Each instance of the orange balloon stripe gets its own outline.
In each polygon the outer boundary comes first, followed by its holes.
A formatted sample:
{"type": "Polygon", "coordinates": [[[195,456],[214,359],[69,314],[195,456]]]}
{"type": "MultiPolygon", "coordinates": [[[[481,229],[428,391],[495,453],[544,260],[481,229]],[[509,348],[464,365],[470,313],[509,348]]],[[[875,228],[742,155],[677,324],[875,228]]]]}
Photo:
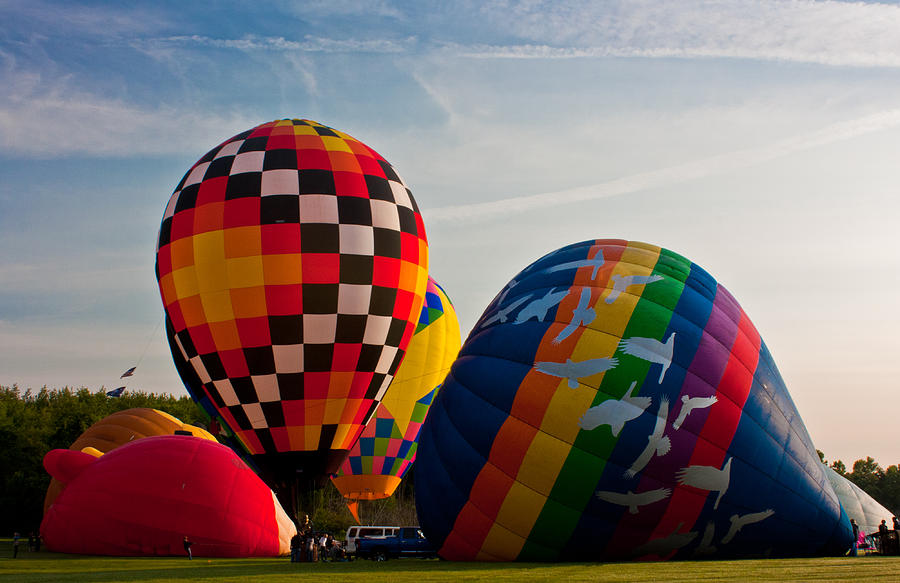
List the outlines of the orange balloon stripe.
{"type": "MultiPolygon", "coordinates": [[[[474,549],[476,553],[467,555],[470,561],[476,554],[489,559],[483,548],[487,536],[496,522],[502,506],[525,460],[526,455],[548,411],[548,406],[559,388],[560,380],[532,369],[527,373],[520,386],[529,388],[517,392],[508,417],[504,422],[495,438],[489,457],[474,483],[468,501],[441,549],[441,553],[465,555],[474,549]],[[510,477],[504,481],[498,479],[497,472],[510,477]]],[[[547,330],[534,357],[535,362],[563,360],[572,352],[572,344],[577,343],[585,329],[580,327],[562,343],[556,343],[555,339],[568,322],[556,322],[547,330]]],[[[568,294],[558,305],[557,314],[571,313],[579,303],[580,289],[568,294]]],[[[572,286],[591,285],[593,267],[582,267],[577,270],[572,286]]],[[[604,257],[605,262],[601,269],[611,271],[620,260],[622,252],[618,249],[604,257]]],[[[591,307],[601,298],[598,292],[592,292],[591,307]]],[[[597,245],[615,242],[624,245],[625,241],[600,240],[597,245]]],[[[597,278],[605,277],[598,273],[597,278]]]]}

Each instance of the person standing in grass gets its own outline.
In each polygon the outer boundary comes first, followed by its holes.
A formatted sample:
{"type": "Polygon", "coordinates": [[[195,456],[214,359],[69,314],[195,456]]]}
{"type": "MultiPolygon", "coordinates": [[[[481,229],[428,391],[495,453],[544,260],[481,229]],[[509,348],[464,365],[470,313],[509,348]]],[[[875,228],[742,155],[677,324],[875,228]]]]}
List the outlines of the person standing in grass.
{"type": "Polygon", "coordinates": [[[20,532],[14,532],[13,539],[13,558],[16,558],[18,553],[20,541],[20,532]]]}
{"type": "Polygon", "coordinates": [[[853,541],[851,551],[851,556],[858,556],[858,547],[859,531],[859,527],[855,520],[851,518],[850,522],[852,529],[853,537],[853,541]]]}
{"type": "Polygon", "coordinates": [[[300,554],[301,550],[302,538],[299,532],[294,534],[290,541],[290,550],[291,562],[300,562],[300,554]]]}
{"type": "Polygon", "coordinates": [[[324,562],[327,561],[327,537],[325,533],[322,533],[318,540],[318,551],[319,559],[324,562]]]}
{"type": "Polygon", "coordinates": [[[192,560],[192,556],[191,547],[193,544],[193,542],[189,540],[188,536],[184,535],[183,544],[184,549],[188,556],[189,560],[192,560]]]}

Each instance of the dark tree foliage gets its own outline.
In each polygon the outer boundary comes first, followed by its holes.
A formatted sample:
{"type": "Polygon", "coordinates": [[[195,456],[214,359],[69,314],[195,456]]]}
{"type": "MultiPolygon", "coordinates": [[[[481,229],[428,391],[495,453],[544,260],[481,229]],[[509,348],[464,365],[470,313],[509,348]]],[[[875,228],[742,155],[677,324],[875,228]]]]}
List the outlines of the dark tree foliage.
{"type": "Polygon", "coordinates": [[[117,398],[106,397],[105,390],[93,393],[88,388],[51,390],[44,388],[34,393],[31,389],[23,391],[14,385],[10,387],[0,386],[0,493],[0,532],[6,537],[16,530],[22,533],[37,532],[42,518],[43,502],[50,478],[42,466],[43,456],[52,449],[67,448],[92,424],[107,416],[121,410],[140,407],[155,408],[166,412],[189,424],[206,427],[205,416],[190,398],[154,393],[128,392],[117,398]]]}

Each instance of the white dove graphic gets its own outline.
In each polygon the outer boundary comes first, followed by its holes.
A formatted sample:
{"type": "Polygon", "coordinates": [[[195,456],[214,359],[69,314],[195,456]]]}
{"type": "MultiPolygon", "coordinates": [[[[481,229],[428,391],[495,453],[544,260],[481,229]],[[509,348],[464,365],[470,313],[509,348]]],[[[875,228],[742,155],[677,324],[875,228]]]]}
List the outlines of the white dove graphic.
{"type": "Polygon", "coordinates": [[[745,526],[765,520],[775,513],[773,509],[768,509],[761,512],[753,513],[740,516],[736,514],[730,517],[731,524],[728,531],[721,541],[722,544],[728,544],[741,529],[745,526]]]}
{"type": "Polygon", "coordinates": [[[596,313],[589,305],[591,294],[591,288],[587,287],[582,289],[577,306],[573,310],[572,315],[572,319],[568,325],[561,331],[557,337],[551,341],[555,344],[559,344],[576,330],[580,326],[586,326],[593,322],[596,317],[596,313]]]}
{"type": "Polygon", "coordinates": [[[717,398],[715,395],[708,397],[689,397],[686,395],[681,396],[682,406],[678,416],[672,426],[674,430],[678,430],[685,419],[694,409],[708,408],[717,402],[717,398]]]}
{"type": "Polygon", "coordinates": [[[653,338],[634,337],[626,339],[622,339],[619,346],[624,353],[662,366],[658,382],[661,384],[672,361],[675,337],[676,333],[672,332],[665,344],[653,338]]]}
{"type": "Polygon", "coordinates": [[[712,543],[715,531],[715,524],[711,519],[707,524],[700,542],[694,552],[695,555],[709,555],[715,553],[717,549],[712,543]]]}
{"type": "Polygon", "coordinates": [[[666,537],[652,540],[638,547],[636,547],[633,554],[636,556],[655,555],[655,556],[664,557],[688,544],[698,536],[698,532],[679,533],[678,531],[684,524],[680,522],[673,533],[666,537]]]}
{"type": "Polygon", "coordinates": [[[501,293],[495,300],[492,304],[500,305],[505,299],[508,294],[519,282],[514,277],[507,285],[501,293]]]}
{"type": "Polygon", "coordinates": [[[648,464],[654,455],[662,456],[666,454],[670,451],[671,445],[670,439],[663,435],[665,429],[668,413],[668,399],[664,396],[661,400],[656,422],[653,432],[648,437],[648,444],[629,469],[624,472],[625,477],[631,479],[648,464]]]}
{"type": "Polygon", "coordinates": [[[624,493],[609,491],[599,491],[595,492],[596,497],[601,500],[614,504],[628,507],[631,514],[638,514],[638,507],[654,503],[666,499],[671,494],[671,490],[667,488],[661,488],[659,489],[638,493],[630,491],[624,493]]]}
{"type": "Polygon", "coordinates": [[[579,420],[579,427],[584,430],[592,430],[602,425],[609,425],[613,436],[617,436],[626,423],[640,416],[651,404],[651,397],[633,397],[632,393],[636,386],[637,382],[632,382],[626,394],[620,399],[610,399],[588,409],[579,420]]]}
{"type": "Polygon", "coordinates": [[[567,359],[565,363],[546,361],[539,361],[534,364],[535,369],[545,374],[562,378],[568,379],[568,387],[573,389],[578,387],[578,379],[590,376],[614,368],[618,363],[617,358],[597,358],[577,362],[567,359]]]}
{"type": "Polygon", "coordinates": [[[662,280],[663,276],[657,275],[644,276],[638,275],[631,275],[623,276],[615,273],[611,278],[614,282],[613,287],[604,301],[608,304],[613,304],[618,298],[629,286],[636,285],[642,285],[662,280]]]}
{"type": "Polygon", "coordinates": [[[717,509],[721,499],[729,487],[731,463],[733,458],[729,458],[721,469],[710,466],[689,466],[681,469],[675,474],[680,484],[691,486],[702,490],[713,491],[718,491],[719,493],[713,508],[717,509]]]}
{"type": "Polygon", "coordinates": [[[480,328],[484,328],[496,322],[505,323],[509,318],[509,314],[519,306],[528,300],[532,296],[525,296],[515,300],[505,307],[500,309],[493,315],[482,322],[480,328]]]}
{"type": "Polygon", "coordinates": [[[583,267],[593,266],[591,280],[596,279],[599,268],[606,263],[603,254],[602,249],[598,248],[594,256],[590,258],[581,260],[577,260],[559,264],[547,269],[548,273],[571,269],[577,269],[583,267]]]}
{"type": "Polygon", "coordinates": [[[548,311],[557,304],[569,293],[568,289],[556,292],[551,288],[543,297],[536,299],[523,308],[518,314],[513,324],[520,324],[534,318],[541,322],[544,320],[548,311]]]}

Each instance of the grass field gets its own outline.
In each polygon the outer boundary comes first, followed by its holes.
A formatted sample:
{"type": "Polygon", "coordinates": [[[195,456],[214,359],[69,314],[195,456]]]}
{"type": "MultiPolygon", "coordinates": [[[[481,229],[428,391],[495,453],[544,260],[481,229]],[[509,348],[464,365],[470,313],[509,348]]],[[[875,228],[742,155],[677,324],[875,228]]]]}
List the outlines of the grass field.
{"type": "Polygon", "coordinates": [[[866,580],[889,581],[900,579],[900,557],[879,557],[796,559],[646,563],[495,564],[491,563],[456,563],[434,560],[403,559],[384,562],[360,561],[340,563],[291,564],[288,559],[245,559],[123,558],[20,552],[19,557],[12,560],[10,546],[4,545],[0,559],[0,580],[18,583],[59,582],[85,583],[100,582],[123,582],[156,583],[179,582],[202,583],[208,582],[271,583],[310,581],[364,582],[487,581],[494,583],[525,581],[677,582],[728,581],[741,582],[780,581],[853,581],[866,580]]]}

